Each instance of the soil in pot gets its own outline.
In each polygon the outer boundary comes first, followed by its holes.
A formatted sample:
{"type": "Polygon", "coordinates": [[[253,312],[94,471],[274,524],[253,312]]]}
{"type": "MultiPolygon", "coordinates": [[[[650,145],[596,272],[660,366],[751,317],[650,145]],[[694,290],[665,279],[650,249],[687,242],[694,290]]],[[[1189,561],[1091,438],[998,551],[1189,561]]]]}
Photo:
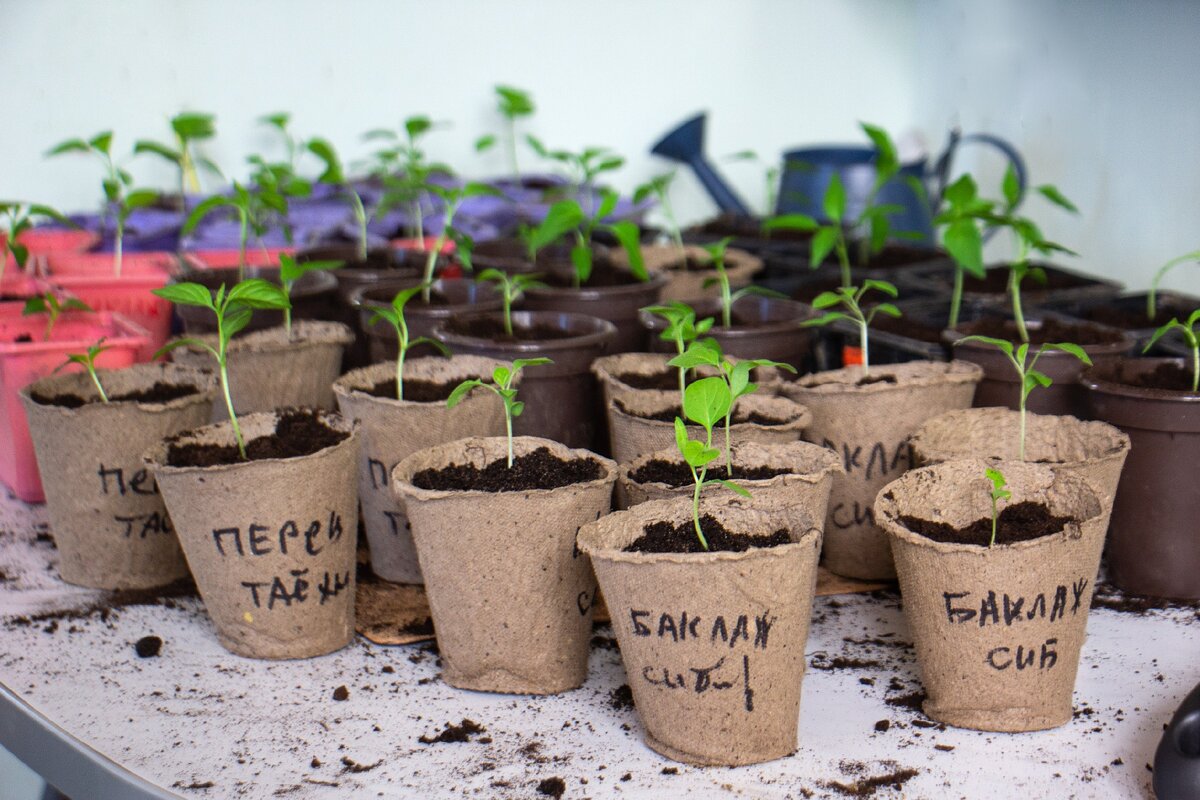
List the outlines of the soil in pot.
{"type": "MultiPolygon", "coordinates": [[[[1081,346],[1115,344],[1123,343],[1125,339],[1120,332],[1101,326],[1091,324],[1067,322],[1053,317],[1048,317],[1037,324],[1028,326],[1029,342],[1033,346],[1049,342],[1071,342],[1081,346]]],[[[1014,321],[1000,317],[993,316],[960,325],[958,330],[965,334],[986,336],[1012,342],[1020,342],[1019,329],[1014,321]]]]}
{"type": "MultiPolygon", "coordinates": [[[[335,445],[349,437],[349,433],[331,428],[317,411],[309,409],[288,409],[278,415],[273,433],[246,440],[246,460],[283,459],[306,456],[335,445]]],[[[236,444],[226,445],[207,443],[168,441],[167,465],[174,467],[207,467],[243,463],[236,444]]]]}
{"type": "MultiPolygon", "coordinates": [[[[1004,507],[998,515],[994,545],[1004,545],[1033,540],[1060,532],[1071,519],[1053,514],[1045,504],[1026,501],[1004,507]]],[[[910,515],[903,515],[898,518],[900,523],[910,530],[934,541],[985,547],[992,546],[992,519],[982,518],[961,528],[944,522],[934,522],[910,515]]]]}
{"type": "MultiPolygon", "coordinates": [[[[674,487],[691,486],[694,481],[691,469],[685,462],[660,459],[652,459],[631,473],[629,478],[640,483],[661,483],[674,487]]],[[[709,468],[709,477],[733,481],[764,480],[781,475],[791,474],[788,468],[763,466],[746,467],[735,464],[731,476],[723,463],[717,464],[709,468]]]]}
{"type": "Polygon", "coordinates": [[[427,469],[416,473],[412,479],[413,485],[426,490],[504,492],[553,489],[598,479],[601,475],[600,465],[593,460],[581,458],[566,460],[551,453],[548,448],[543,447],[516,458],[510,468],[506,458],[499,458],[482,467],[471,464],[454,464],[437,469],[427,469]]]}
{"type": "MultiPolygon", "coordinates": [[[[159,381],[147,388],[107,394],[109,402],[165,403],[177,399],[197,394],[197,386],[176,384],[159,381]]],[[[88,404],[102,402],[100,396],[86,397],[71,392],[52,395],[39,394],[36,390],[30,394],[38,404],[59,406],[65,408],[76,409],[88,404]]]]}
{"type": "Polygon", "coordinates": [[[745,534],[728,531],[722,523],[708,513],[700,517],[700,526],[709,547],[705,549],[700,543],[693,522],[674,523],[663,521],[649,523],[643,527],[643,534],[623,548],[624,552],[657,553],[744,552],[752,548],[770,548],[789,543],[793,540],[785,527],[768,534],[745,534]]]}

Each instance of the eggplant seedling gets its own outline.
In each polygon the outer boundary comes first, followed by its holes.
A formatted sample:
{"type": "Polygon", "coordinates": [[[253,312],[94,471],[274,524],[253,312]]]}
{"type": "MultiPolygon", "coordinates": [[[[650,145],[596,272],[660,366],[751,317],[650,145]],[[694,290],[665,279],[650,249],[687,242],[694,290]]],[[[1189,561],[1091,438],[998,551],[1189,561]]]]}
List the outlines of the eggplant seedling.
{"type": "Polygon", "coordinates": [[[31,229],[35,218],[49,219],[74,227],[78,227],[58,211],[46,205],[25,203],[17,201],[0,201],[0,286],[3,286],[5,270],[10,254],[20,271],[25,268],[29,254],[28,248],[19,240],[22,234],[31,229]]]}
{"type": "Polygon", "coordinates": [[[547,358],[515,359],[510,366],[499,365],[493,370],[492,383],[485,382],[479,379],[469,379],[459,384],[452,392],[447,401],[447,408],[453,408],[462,401],[470,390],[476,387],[484,387],[495,393],[501,400],[504,406],[506,425],[507,447],[507,465],[511,470],[514,460],[512,421],[523,413],[524,403],[517,400],[517,389],[514,384],[520,371],[527,367],[552,364],[552,360],[547,358]]]}
{"type": "Polygon", "coordinates": [[[1053,381],[1049,376],[1035,369],[1037,362],[1046,351],[1061,351],[1073,356],[1087,366],[1091,366],[1092,362],[1087,353],[1078,345],[1071,343],[1044,343],[1039,346],[1032,359],[1028,359],[1030,344],[1025,341],[1015,346],[1010,342],[995,338],[977,335],[969,335],[954,342],[955,346],[974,341],[995,347],[1007,356],[1017,373],[1020,385],[1019,404],[1019,459],[1025,461],[1025,441],[1026,437],[1027,399],[1033,390],[1039,386],[1045,388],[1051,386],[1053,381]]]}
{"type": "Polygon", "coordinates": [[[701,527],[699,510],[702,491],[705,486],[719,484],[745,497],[750,497],[749,492],[731,480],[707,479],[708,465],[720,458],[720,450],[713,447],[713,429],[723,419],[728,419],[734,403],[728,384],[720,377],[710,377],[698,380],[688,386],[685,393],[682,412],[692,422],[704,428],[705,441],[690,439],[683,419],[676,417],[674,423],[676,444],[693,477],[692,514],[695,532],[704,550],[711,549],[701,527]]]}
{"type": "Polygon", "coordinates": [[[1153,323],[1157,315],[1157,294],[1159,285],[1169,271],[1177,265],[1191,261],[1200,264],[1200,249],[1172,259],[1157,270],[1151,282],[1147,295],[1147,312],[1148,320],[1153,323]]]}
{"type": "Polygon", "coordinates": [[[234,408],[230,392],[228,370],[228,348],[230,339],[249,324],[254,309],[285,310],[291,307],[288,297],[281,287],[261,279],[250,279],[238,283],[227,291],[224,283],[212,295],[205,286],[187,282],[169,285],[152,290],[153,294],[176,304],[206,308],[215,314],[217,326],[217,347],[196,338],[183,338],[169,342],[154,355],[155,359],[179,347],[186,346],[205,350],[216,360],[226,408],[241,460],[247,460],[245,442],[234,408]]]}
{"type": "Polygon", "coordinates": [[[420,344],[429,344],[439,351],[443,356],[450,357],[450,352],[443,343],[428,337],[419,337],[411,338],[404,314],[405,305],[417,294],[427,287],[421,285],[399,291],[392,299],[390,306],[378,308],[370,319],[370,324],[374,326],[379,320],[384,320],[391,324],[397,335],[398,349],[395,371],[395,378],[397,389],[397,400],[403,401],[403,383],[405,359],[409,350],[420,344]]]}
{"type": "MultiPolygon", "coordinates": [[[[497,101],[497,110],[505,121],[504,136],[511,170],[515,179],[519,182],[521,176],[518,162],[516,125],[519,119],[531,116],[536,111],[532,96],[526,91],[510,86],[496,85],[494,89],[497,101]]],[[[479,138],[475,144],[476,152],[482,152],[489,149],[497,143],[497,136],[489,134],[479,138]]]]}
{"type": "Polygon", "coordinates": [[[875,290],[893,299],[898,296],[898,289],[892,284],[885,281],[869,279],[864,281],[862,287],[839,287],[836,292],[824,291],[811,301],[813,308],[819,310],[829,309],[841,305],[846,311],[828,311],[821,317],[804,321],[802,325],[806,327],[822,326],[841,320],[848,320],[858,327],[862,357],[863,377],[869,376],[869,329],[872,322],[879,313],[895,318],[902,316],[900,310],[890,302],[877,303],[864,309],[862,302],[868,291],[875,290]]]}
{"type": "Polygon", "coordinates": [[[1002,499],[1010,499],[1013,493],[1004,487],[1008,485],[1005,476],[999,471],[993,468],[986,468],[985,472],[986,476],[992,484],[992,489],[990,493],[991,505],[991,537],[989,543],[989,548],[995,545],[998,523],[998,501],[1002,499]]]}
{"type": "Polygon", "coordinates": [[[47,314],[47,323],[44,335],[44,341],[50,341],[53,330],[63,312],[73,310],[88,312],[93,312],[92,308],[82,301],[74,298],[68,298],[61,301],[51,291],[43,295],[31,297],[27,299],[22,310],[22,316],[30,316],[41,314],[47,314]]]}
{"type": "Polygon", "coordinates": [[[299,262],[292,256],[288,254],[280,254],[280,284],[288,300],[288,304],[283,310],[286,331],[289,340],[292,340],[292,316],[291,295],[297,281],[309,272],[334,270],[342,267],[344,262],[337,260],[320,260],[299,262]]]}
{"type": "Polygon", "coordinates": [[[1178,329],[1185,340],[1191,352],[1192,358],[1192,394],[1197,393],[1200,388],[1200,341],[1195,330],[1195,326],[1200,317],[1200,309],[1192,312],[1185,323],[1181,323],[1178,319],[1174,318],[1165,325],[1157,329],[1143,350],[1144,353],[1148,352],[1157,341],[1174,329],[1178,329]]]}
{"type": "Polygon", "coordinates": [[[78,364],[84,367],[96,388],[103,403],[110,403],[109,398],[99,378],[96,370],[95,361],[99,354],[113,347],[103,344],[107,337],[103,337],[83,353],[68,354],[66,360],[55,369],[55,373],[71,364],[78,364]]]}
{"type": "Polygon", "coordinates": [[[732,327],[733,323],[732,313],[734,304],[743,297],[753,295],[787,299],[787,296],[777,291],[750,284],[733,292],[725,266],[725,256],[728,245],[732,240],[730,236],[704,246],[716,271],[717,277],[706,279],[703,283],[704,289],[719,284],[722,316],[722,326],[727,329],[732,327]]]}
{"type": "Polygon", "coordinates": [[[677,221],[670,203],[669,194],[670,187],[676,175],[676,171],[672,171],[655,177],[635,190],[633,200],[635,204],[639,204],[650,198],[655,199],[666,223],[666,231],[680,258],[680,269],[687,270],[688,261],[680,227],[677,221]]]}
{"type": "MultiPolygon", "coordinates": [[[[683,355],[688,345],[710,330],[715,322],[713,318],[696,321],[696,311],[690,306],[680,301],[674,301],[667,305],[648,306],[640,310],[660,316],[668,323],[660,336],[661,340],[674,342],[676,349],[676,355],[683,355]]],[[[678,371],[681,405],[683,401],[686,388],[686,368],[680,367],[678,371]]]]}
{"type": "Polygon", "coordinates": [[[216,177],[222,177],[222,173],[215,163],[198,151],[197,143],[214,138],[216,134],[215,114],[201,112],[181,112],[168,120],[175,138],[174,145],[143,139],[134,143],[134,154],[148,153],[159,156],[175,166],[179,173],[178,185],[181,204],[188,193],[196,194],[201,191],[198,168],[202,167],[216,177]]]}
{"type": "Polygon", "coordinates": [[[534,274],[517,274],[509,275],[497,269],[491,268],[482,271],[477,278],[477,282],[488,282],[495,283],[501,294],[502,302],[502,313],[505,332],[511,338],[514,334],[512,319],[512,306],[523,294],[527,289],[547,286],[540,279],[540,275],[534,274]]]}

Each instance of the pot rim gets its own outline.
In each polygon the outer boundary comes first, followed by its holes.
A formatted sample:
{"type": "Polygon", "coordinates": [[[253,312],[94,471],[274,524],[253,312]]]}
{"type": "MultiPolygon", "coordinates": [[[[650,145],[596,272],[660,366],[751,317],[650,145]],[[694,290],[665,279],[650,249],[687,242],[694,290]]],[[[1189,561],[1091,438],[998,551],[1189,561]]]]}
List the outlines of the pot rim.
{"type": "MultiPolygon", "coordinates": [[[[375,395],[366,391],[365,387],[371,374],[377,372],[386,377],[394,378],[395,360],[378,362],[354,369],[341,375],[332,385],[335,395],[397,409],[445,409],[445,401],[413,401],[375,395]]],[[[484,377],[498,366],[506,364],[501,360],[470,354],[453,354],[448,357],[437,356],[406,362],[405,377],[420,377],[420,367],[427,362],[436,363],[457,360],[467,371],[484,373],[484,377]],[[476,362],[481,370],[471,370],[464,361],[476,362]]],[[[518,373],[514,380],[514,386],[519,387],[522,374],[518,373]]],[[[481,387],[476,387],[467,396],[475,395],[481,387]]]]}
{"type": "Polygon", "coordinates": [[[1089,391],[1116,396],[1128,399],[1140,399],[1191,405],[1200,403],[1200,392],[1196,393],[1134,386],[1118,382],[1104,374],[1128,362],[1145,365],[1149,367],[1172,363],[1187,370],[1186,359],[1169,357],[1153,358],[1131,358],[1121,359],[1111,364],[1102,364],[1087,368],[1081,374],[1079,382],[1089,391]]]}
{"type": "MultiPolygon", "coordinates": [[[[789,417],[780,424],[768,425],[756,422],[731,422],[730,430],[756,429],[774,431],[789,431],[808,427],[814,419],[810,409],[795,399],[782,395],[774,395],[762,393],[754,393],[738,399],[743,400],[752,398],[768,401],[768,405],[772,405],[771,401],[780,401],[789,405],[789,417]]],[[[608,413],[617,417],[636,421],[647,424],[673,427],[673,422],[652,419],[629,412],[618,406],[618,402],[631,395],[644,399],[661,400],[665,409],[677,407],[679,398],[678,390],[634,390],[613,395],[608,404],[608,413]]],[[[686,426],[690,429],[704,429],[695,423],[688,421],[686,426]]]]}
{"type": "Polygon", "coordinates": [[[857,379],[861,377],[862,365],[856,365],[802,375],[791,381],[785,380],[782,385],[784,391],[801,395],[808,394],[836,395],[847,394],[878,394],[909,389],[968,383],[979,383],[984,377],[984,368],[973,362],[957,359],[949,361],[918,360],[896,364],[882,364],[871,368],[873,375],[890,375],[898,379],[894,383],[874,382],[863,385],[837,380],[836,378],[857,379]],[[819,378],[835,378],[818,383],[805,383],[819,378]],[[929,375],[922,374],[932,369],[929,375]]]}
{"type": "MultiPolygon", "coordinates": [[[[456,333],[446,330],[446,320],[437,325],[432,332],[433,337],[450,345],[457,343],[478,344],[515,353],[523,353],[566,350],[595,346],[606,346],[617,334],[617,328],[612,322],[588,315],[568,312],[538,311],[512,311],[513,321],[526,325],[540,323],[549,324],[560,329],[568,329],[571,323],[590,329],[575,336],[559,339],[535,340],[523,340],[508,342],[456,333]]],[[[488,317],[502,319],[502,313],[482,312],[477,314],[462,315],[469,318],[488,317]]]]}
{"type": "Polygon", "coordinates": [[[615,286],[589,287],[586,284],[578,288],[570,287],[532,287],[526,290],[525,294],[530,297],[555,298],[569,298],[577,302],[609,302],[628,296],[655,292],[666,286],[669,281],[669,276],[658,270],[650,272],[648,281],[636,281],[631,284],[623,284],[615,286]]]}
{"type": "MultiPolygon", "coordinates": [[[[1090,356],[1124,355],[1134,347],[1135,339],[1127,331],[1088,321],[1066,319],[1063,315],[1052,312],[1043,312],[1036,315],[1028,314],[1025,319],[1028,326],[1035,329],[1041,324],[1043,319],[1058,319],[1070,324],[1086,327],[1100,328],[1120,335],[1119,341],[1081,345],[1082,349],[1090,356]]],[[[974,353],[992,353],[1007,363],[1007,358],[1002,352],[987,344],[973,341],[959,346],[955,343],[971,334],[959,330],[975,321],[961,323],[958,327],[945,329],[942,333],[943,342],[952,349],[962,347],[974,353]]],[[[1065,359],[1075,359],[1072,355],[1060,351],[1048,350],[1043,353],[1042,358],[1065,359]]],[[[1014,374],[1012,382],[1017,382],[1014,374]]]]}
{"type": "MultiPolygon", "coordinates": [[[[1027,412],[1027,421],[1037,418],[1041,418],[1064,421],[1081,436],[1088,436],[1091,431],[1100,430],[1100,426],[1111,429],[1117,436],[1117,444],[1106,450],[1081,460],[1040,460],[1030,463],[1043,463],[1058,466],[1078,466],[1106,461],[1128,453],[1131,445],[1129,437],[1116,426],[1101,420],[1083,420],[1071,415],[1056,415],[1027,412]]],[[[998,412],[1003,416],[1019,416],[1019,411],[1003,406],[989,406],[960,409],[953,409],[925,421],[910,437],[910,443],[918,453],[923,455],[930,454],[930,450],[921,446],[921,434],[933,423],[948,417],[960,417],[994,415],[998,412]]],[[[962,456],[953,456],[933,462],[938,463],[961,459],[962,456]]],[[[1004,460],[993,457],[978,456],[987,460],[1004,460]]],[[[939,455],[942,451],[933,450],[931,455],[939,455]]]]}
{"type": "MultiPolygon", "coordinates": [[[[293,319],[292,324],[293,332],[303,328],[326,329],[327,335],[300,340],[275,339],[266,335],[285,331],[285,326],[279,325],[245,332],[240,336],[233,337],[229,343],[229,353],[262,352],[277,352],[295,349],[306,349],[336,345],[345,345],[354,341],[354,335],[350,328],[343,323],[327,320],[293,319]]],[[[217,336],[216,332],[208,332],[175,336],[171,341],[182,339],[216,340],[217,336]]],[[[191,353],[199,355],[208,352],[189,345],[181,348],[191,353]]]]}
{"type": "MultiPolygon", "coordinates": [[[[367,298],[365,294],[378,290],[391,289],[394,293],[406,288],[411,288],[421,284],[421,276],[417,274],[409,277],[399,276],[377,280],[354,288],[349,295],[349,305],[361,311],[390,306],[388,301],[367,298]]],[[[495,300],[499,308],[503,298],[491,283],[481,283],[464,277],[462,278],[439,278],[430,284],[434,290],[441,291],[449,284],[461,283],[475,285],[481,293],[492,294],[476,302],[471,302],[423,307],[417,305],[405,308],[406,314],[413,312],[435,314],[440,312],[445,314],[454,313],[456,309],[479,307],[495,300]]]]}
{"type": "MultiPolygon", "coordinates": [[[[794,333],[805,329],[804,322],[817,316],[808,306],[792,299],[766,296],[745,296],[734,302],[735,311],[739,304],[762,304],[768,306],[778,306],[791,309],[798,313],[795,317],[766,322],[760,325],[746,326],[735,325],[728,328],[715,325],[709,330],[709,335],[720,340],[734,340],[750,338],[765,334],[794,333]]],[[[718,316],[721,312],[720,300],[715,298],[704,298],[691,304],[699,319],[705,316],[718,316]]],[[[639,313],[639,320],[644,328],[656,335],[666,328],[666,321],[641,309],[639,313]]]]}
{"type": "Polygon", "coordinates": [[[168,379],[165,373],[176,373],[169,379],[194,388],[194,392],[167,401],[111,400],[107,403],[99,402],[88,402],[78,408],[70,408],[51,403],[40,403],[32,394],[42,386],[41,394],[46,394],[45,387],[53,386],[52,396],[57,396],[70,390],[57,384],[83,379],[88,387],[92,385],[86,373],[71,373],[48,376],[21,388],[19,394],[23,401],[40,408],[53,410],[65,416],[82,413],[94,413],[88,409],[121,408],[135,407],[141,412],[154,414],[177,410],[191,405],[214,401],[218,389],[217,378],[213,372],[203,368],[169,362],[146,362],[119,369],[96,369],[97,375],[102,379],[107,374],[122,373],[135,375],[139,381],[143,380],[141,373],[146,373],[144,380],[152,386],[152,381],[168,379]]]}
{"type": "MultiPolygon", "coordinates": [[[[739,485],[769,488],[776,484],[800,482],[816,485],[830,476],[845,473],[842,461],[834,451],[811,442],[797,441],[777,444],[742,442],[732,444],[734,465],[738,464],[740,450],[745,451],[747,445],[755,445],[755,449],[783,449],[798,445],[826,463],[815,471],[805,472],[789,472],[762,479],[742,479],[737,481],[739,485]]],[[[632,479],[632,473],[651,461],[660,460],[672,463],[685,463],[676,448],[667,448],[651,453],[647,453],[618,466],[618,478],[632,485],[659,488],[673,491],[684,488],[657,481],[643,482],[632,479]]],[[[755,463],[764,460],[756,458],[755,463]]]]}

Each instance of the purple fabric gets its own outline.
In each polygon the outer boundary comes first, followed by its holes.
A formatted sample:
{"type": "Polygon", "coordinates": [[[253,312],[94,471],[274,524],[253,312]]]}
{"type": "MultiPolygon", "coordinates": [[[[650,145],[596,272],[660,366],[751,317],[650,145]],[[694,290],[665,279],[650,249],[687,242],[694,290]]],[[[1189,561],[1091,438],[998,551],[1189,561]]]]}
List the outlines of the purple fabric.
{"type": "MultiPolygon", "coordinates": [[[[240,244],[240,226],[236,220],[219,220],[215,218],[209,218],[190,235],[184,238],[181,243],[183,251],[236,250],[240,244]]],[[[250,243],[257,246],[259,244],[269,249],[281,248],[289,246],[282,230],[277,228],[266,231],[259,241],[251,231],[250,243]]],[[[296,241],[301,241],[305,231],[296,230],[296,241]]]]}

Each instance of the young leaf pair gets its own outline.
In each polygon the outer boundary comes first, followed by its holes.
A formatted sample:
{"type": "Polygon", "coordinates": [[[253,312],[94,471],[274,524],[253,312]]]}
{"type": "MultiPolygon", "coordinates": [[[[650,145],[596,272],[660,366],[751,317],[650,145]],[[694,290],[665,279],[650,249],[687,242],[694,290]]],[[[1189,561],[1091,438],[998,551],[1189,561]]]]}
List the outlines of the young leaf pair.
{"type": "Polygon", "coordinates": [[[405,306],[413,297],[427,289],[427,283],[401,290],[394,296],[389,306],[377,308],[369,321],[372,326],[381,320],[387,321],[393,328],[397,336],[398,350],[395,368],[395,376],[397,400],[404,401],[404,369],[406,357],[409,350],[421,344],[427,344],[434,347],[443,355],[449,357],[450,351],[440,342],[425,336],[411,337],[404,313],[405,306]]]}
{"type": "Polygon", "coordinates": [[[802,322],[805,327],[820,326],[843,320],[849,320],[858,326],[864,378],[869,375],[869,328],[876,315],[881,313],[894,318],[900,318],[901,312],[895,305],[889,302],[880,303],[864,308],[862,301],[868,292],[874,290],[894,299],[898,296],[898,289],[892,284],[885,281],[867,279],[861,287],[840,287],[834,292],[824,291],[812,300],[812,306],[818,310],[825,310],[841,305],[846,311],[828,311],[820,317],[802,322]]]}
{"type": "Polygon", "coordinates": [[[23,234],[32,228],[35,219],[52,220],[76,228],[75,224],[56,210],[46,205],[26,203],[17,201],[0,201],[0,246],[0,286],[3,286],[6,267],[10,254],[19,270],[23,270],[26,266],[29,254],[28,247],[19,240],[23,234]]]}
{"type": "Polygon", "coordinates": [[[1191,352],[1192,368],[1192,383],[1191,392],[1194,394],[1200,391],[1200,339],[1197,335],[1195,327],[1200,318],[1200,308],[1191,313],[1186,322],[1181,322],[1175,318],[1171,319],[1167,324],[1157,329],[1143,350],[1144,353],[1148,352],[1158,341],[1173,330],[1179,330],[1191,352]]]}
{"type": "Polygon", "coordinates": [[[495,393],[503,403],[506,423],[507,449],[507,466],[511,469],[514,462],[513,433],[513,420],[523,413],[524,403],[517,400],[517,390],[515,383],[520,372],[528,367],[552,364],[552,359],[538,357],[530,359],[515,359],[510,366],[499,365],[493,370],[492,381],[488,382],[478,379],[470,379],[462,382],[453,390],[447,401],[447,408],[453,408],[459,404],[471,390],[477,387],[483,387],[495,393]]]}
{"type": "Polygon", "coordinates": [[[44,313],[47,317],[47,324],[43,337],[45,341],[50,341],[54,328],[63,312],[73,310],[90,312],[94,310],[85,303],[75,298],[68,298],[60,301],[58,297],[51,292],[33,297],[27,299],[22,310],[22,316],[31,316],[44,313]]]}
{"type": "Polygon", "coordinates": [[[733,327],[733,308],[737,301],[746,296],[754,295],[787,299],[783,293],[751,284],[734,291],[725,267],[725,255],[732,237],[727,237],[705,246],[710,261],[717,273],[716,277],[706,279],[703,283],[704,289],[715,285],[719,286],[722,318],[722,327],[727,329],[733,327]]]}
{"type": "MultiPolygon", "coordinates": [[[[496,85],[494,89],[497,101],[497,110],[505,120],[505,137],[512,175],[519,182],[521,175],[518,161],[517,146],[516,124],[519,119],[530,116],[534,113],[535,107],[532,97],[528,92],[511,86],[496,85]]],[[[482,152],[491,148],[497,143],[497,136],[491,134],[480,137],[475,143],[476,152],[482,152]]]]}
{"type": "Polygon", "coordinates": [[[574,242],[570,251],[570,258],[574,269],[572,278],[574,287],[579,288],[590,279],[594,265],[592,238],[595,232],[602,231],[612,234],[620,243],[627,256],[630,271],[638,281],[648,281],[650,277],[646,269],[640,243],[640,230],[635,222],[624,220],[609,223],[603,221],[614,212],[620,196],[612,190],[606,189],[601,192],[601,202],[592,215],[586,214],[576,200],[561,200],[551,206],[542,222],[532,228],[523,229],[521,234],[525,241],[530,260],[536,264],[537,252],[567,236],[573,236],[574,242]]]}

